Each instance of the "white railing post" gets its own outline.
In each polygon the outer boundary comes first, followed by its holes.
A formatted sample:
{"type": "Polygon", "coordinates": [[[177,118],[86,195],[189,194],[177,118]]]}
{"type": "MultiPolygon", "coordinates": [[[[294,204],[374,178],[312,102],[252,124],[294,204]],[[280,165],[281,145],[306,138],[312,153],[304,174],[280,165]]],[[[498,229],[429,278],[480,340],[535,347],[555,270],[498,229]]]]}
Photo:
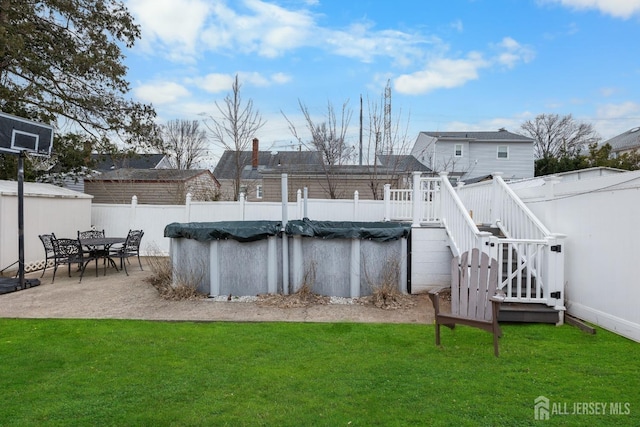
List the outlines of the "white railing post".
{"type": "Polygon", "coordinates": [[[384,221],[390,221],[391,215],[391,199],[390,201],[391,193],[391,185],[389,184],[384,184],[384,221]]]}
{"type": "Polygon", "coordinates": [[[356,189],[356,191],[354,191],[354,202],[353,219],[354,221],[358,221],[359,207],[359,193],[356,189]]]}
{"type": "Polygon", "coordinates": [[[491,245],[493,235],[489,232],[484,231],[480,231],[476,233],[477,237],[476,247],[478,248],[481,253],[486,253],[489,257],[493,257],[493,253],[491,245]]]}
{"type": "Polygon", "coordinates": [[[188,223],[191,221],[191,208],[192,196],[191,192],[186,194],[185,207],[185,222],[188,223]]]}
{"type": "Polygon", "coordinates": [[[130,219],[129,228],[132,229],[137,229],[136,224],[136,210],[138,203],[138,199],[136,195],[133,195],[132,198],[131,202],[130,219]]]}
{"type": "Polygon", "coordinates": [[[562,324],[564,318],[563,313],[565,309],[564,304],[565,295],[564,294],[564,262],[565,252],[564,238],[567,236],[560,234],[552,234],[546,238],[547,244],[545,248],[546,253],[545,276],[546,285],[542,295],[547,299],[549,305],[554,307],[560,314],[559,324],[562,324]]]}
{"type": "Polygon", "coordinates": [[[498,222],[502,219],[502,212],[501,208],[502,202],[502,193],[500,185],[501,177],[503,173],[501,172],[493,172],[493,190],[491,196],[492,200],[491,204],[490,223],[493,227],[496,227],[498,222]]]}
{"type": "Polygon", "coordinates": [[[421,223],[422,215],[422,203],[424,199],[422,192],[420,176],[421,178],[421,172],[413,172],[413,189],[412,196],[413,220],[412,227],[420,227],[421,223]]]}
{"type": "Polygon", "coordinates": [[[243,191],[239,196],[239,203],[240,213],[240,217],[244,222],[245,218],[245,194],[243,191]]]}

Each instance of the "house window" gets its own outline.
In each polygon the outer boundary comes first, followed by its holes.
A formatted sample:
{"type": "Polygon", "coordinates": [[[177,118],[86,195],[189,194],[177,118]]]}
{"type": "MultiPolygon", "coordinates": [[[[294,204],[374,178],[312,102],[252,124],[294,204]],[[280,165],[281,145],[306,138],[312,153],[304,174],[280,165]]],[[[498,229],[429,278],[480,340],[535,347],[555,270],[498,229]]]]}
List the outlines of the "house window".
{"type": "Polygon", "coordinates": [[[462,157],[463,153],[463,145],[461,144],[455,144],[454,149],[454,156],[457,157],[462,157]]]}
{"type": "Polygon", "coordinates": [[[504,146],[498,146],[497,149],[497,158],[500,159],[508,159],[509,157],[509,148],[510,147],[502,145],[504,146]]]}
{"type": "Polygon", "coordinates": [[[256,198],[258,199],[262,199],[263,195],[263,189],[262,185],[257,185],[256,188],[256,198]]]}

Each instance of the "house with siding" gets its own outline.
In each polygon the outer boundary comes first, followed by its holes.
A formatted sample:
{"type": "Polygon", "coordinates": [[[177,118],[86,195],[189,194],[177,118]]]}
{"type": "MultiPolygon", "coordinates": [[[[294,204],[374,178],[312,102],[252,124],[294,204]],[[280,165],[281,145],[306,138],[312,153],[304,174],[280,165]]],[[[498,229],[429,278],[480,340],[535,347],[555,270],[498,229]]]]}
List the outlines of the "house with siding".
{"type": "Polygon", "coordinates": [[[490,175],[495,172],[502,172],[504,180],[513,180],[534,177],[534,151],[533,147],[534,139],[510,132],[504,129],[496,131],[470,131],[466,132],[428,131],[420,132],[417,138],[411,153],[417,160],[437,173],[447,171],[451,177],[464,181],[490,175]]]}
{"type": "Polygon", "coordinates": [[[192,200],[203,201],[217,200],[219,196],[220,184],[209,170],[144,169],[123,168],[104,173],[85,180],[85,193],[94,196],[93,203],[119,204],[129,204],[134,194],[140,204],[184,204],[187,193],[191,193],[192,200]]]}
{"type": "Polygon", "coordinates": [[[363,200],[383,200],[384,184],[389,184],[394,189],[410,188],[413,172],[420,172],[425,176],[431,176],[433,171],[409,155],[380,155],[374,165],[322,165],[308,166],[303,168],[288,166],[263,170],[263,201],[281,201],[281,173],[287,173],[289,200],[295,200],[297,190],[307,188],[308,198],[330,199],[353,199],[355,191],[358,191],[358,197],[363,200]]]}
{"type": "Polygon", "coordinates": [[[213,174],[220,183],[220,200],[234,200],[235,192],[235,181],[239,175],[241,192],[245,194],[247,201],[263,201],[263,172],[268,171],[275,171],[287,169],[304,169],[321,166],[322,160],[320,153],[316,151],[259,151],[259,142],[257,138],[253,140],[252,151],[240,151],[226,150],[221,157],[213,172],[213,174]]]}
{"type": "Polygon", "coordinates": [[[97,176],[102,173],[124,168],[141,169],[170,168],[165,155],[161,154],[141,154],[137,153],[115,156],[110,154],[92,153],[90,161],[91,167],[84,167],[81,173],[61,175],[57,173],[58,167],[54,166],[49,173],[49,181],[68,189],[80,192],[84,192],[84,183],[85,177],[97,176]]]}

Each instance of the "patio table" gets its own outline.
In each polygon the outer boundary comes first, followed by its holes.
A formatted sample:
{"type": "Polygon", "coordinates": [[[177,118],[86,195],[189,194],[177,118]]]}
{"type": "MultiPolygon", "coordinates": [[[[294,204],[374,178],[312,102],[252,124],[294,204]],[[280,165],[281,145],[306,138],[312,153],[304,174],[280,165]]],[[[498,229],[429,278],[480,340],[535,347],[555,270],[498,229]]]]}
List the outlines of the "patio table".
{"type": "MultiPolygon", "coordinates": [[[[117,266],[115,262],[109,255],[109,250],[112,245],[119,244],[125,244],[127,237],[95,237],[93,238],[85,238],[79,239],[81,245],[86,247],[93,248],[101,248],[98,252],[101,258],[102,257],[109,261],[109,264],[118,270],[117,266]]],[[[105,269],[105,276],[106,274],[106,267],[105,269]]]]}

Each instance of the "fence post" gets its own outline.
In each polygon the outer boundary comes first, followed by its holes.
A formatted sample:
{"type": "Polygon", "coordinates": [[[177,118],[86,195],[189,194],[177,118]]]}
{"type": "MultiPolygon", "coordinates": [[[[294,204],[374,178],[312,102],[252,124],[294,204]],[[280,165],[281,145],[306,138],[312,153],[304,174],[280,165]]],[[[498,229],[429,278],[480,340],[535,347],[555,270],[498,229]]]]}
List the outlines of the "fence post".
{"type": "Polygon", "coordinates": [[[302,203],[303,205],[302,197],[302,193],[301,189],[298,189],[296,193],[296,197],[297,215],[297,219],[302,219],[303,217],[303,208],[302,203]]]}
{"type": "Polygon", "coordinates": [[[191,221],[191,208],[192,196],[191,192],[186,194],[185,207],[185,222],[187,223],[191,221]]]}
{"type": "Polygon", "coordinates": [[[358,221],[359,207],[359,192],[356,190],[355,189],[354,196],[354,204],[353,219],[354,221],[358,221]]]}
{"type": "Polygon", "coordinates": [[[502,193],[500,185],[501,177],[503,173],[501,172],[495,172],[492,174],[493,178],[492,186],[493,188],[491,199],[492,198],[490,217],[492,227],[497,227],[498,222],[502,220],[502,213],[501,209],[502,201],[502,193]]]}
{"type": "Polygon", "coordinates": [[[130,220],[129,229],[137,229],[136,224],[136,210],[138,202],[137,196],[133,194],[131,202],[130,220]]]}
{"type": "Polygon", "coordinates": [[[245,218],[245,193],[243,192],[239,194],[239,200],[240,216],[244,222],[245,218]]]}
{"type": "Polygon", "coordinates": [[[391,202],[390,198],[391,192],[390,190],[391,186],[390,184],[384,184],[384,221],[390,221],[391,217],[391,202]]]}
{"type": "Polygon", "coordinates": [[[421,181],[421,172],[413,172],[413,185],[412,200],[413,216],[413,220],[412,227],[420,227],[421,223],[422,215],[422,203],[424,199],[422,194],[421,181]]]}

